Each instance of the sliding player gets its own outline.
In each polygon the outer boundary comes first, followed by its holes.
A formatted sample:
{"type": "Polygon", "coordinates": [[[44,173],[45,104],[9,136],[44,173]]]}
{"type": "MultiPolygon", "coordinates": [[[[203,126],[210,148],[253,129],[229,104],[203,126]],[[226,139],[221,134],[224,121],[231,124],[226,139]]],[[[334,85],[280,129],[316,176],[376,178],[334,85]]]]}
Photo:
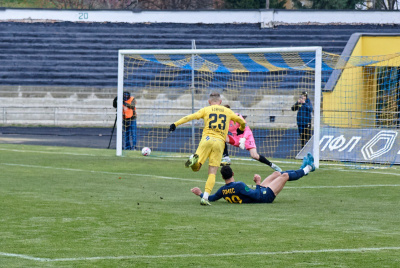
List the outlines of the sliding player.
{"type": "MultiPolygon", "coordinates": [[[[209,196],[209,201],[213,202],[223,198],[230,203],[272,203],[276,197],[284,187],[287,181],[292,181],[297,180],[311,172],[315,171],[314,160],[313,156],[309,152],[303,160],[303,163],[299,170],[294,171],[292,170],[281,172],[275,171],[270,175],[261,183],[261,176],[255,173],[253,180],[257,185],[255,190],[249,188],[244,182],[235,182],[234,174],[230,166],[222,166],[221,173],[222,177],[225,181],[225,185],[220,188],[215,194],[209,196]]],[[[203,194],[199,188],[196,187],[191,189],[194,194],[202,197],[203,194]]]]}
{"type": "Polygon", "coordinates": [[[170,125],[170,131],[173,131],[177,128],[175,127],[195,119],[204,119],[204,126],[202,138],[194,155],[193,154],[185,164],[186,167],[190,167],[194,172],[198,171],[208,158],[209,160],[208,176],[205,188],[205,192],[201,200],[201,205],[210,205],[208,197],[214,187],[216,174],[220,165],[222,156],[229,127],[228,124],[231,120],[240,124],[240,128],[236,131],[243,133],[245,127],[245,123],[244,119],[238,116],[232,111],[230,109],[220,105],[222,101],[219,92],[212,92],[209,97],[208,101],[210,105],[201,109],[195,113],[184,117],[170,125]]]}
{"type": "MultiPolygon", "coordinates": [[[[243,134],[238,134],[236,130],[238,127],[237,123],[231,121],[229,127],[229,131],[232,135],[227,135],[226,142],[227,142],[236,147],[238,147],[244,150],[245,149],[249,151],[250,155],[253,159],[257,160],[269,166],[273,169],[280,172],[283,170],[275,164],[271,162],[262,155],[258,154],[257,151],[254,137],[250,127],[246,126],[243,134]]],[[[226,144],[225,146],[223,156],[221,163],[222,166],[226,165],[230,165],[230,160],[226,144]]],[[[225,107],[230,108],[230,105],[224,105],[225,107]]],[[[244,119],[242,115],[238,114],[237,115],[244,119]]]]}

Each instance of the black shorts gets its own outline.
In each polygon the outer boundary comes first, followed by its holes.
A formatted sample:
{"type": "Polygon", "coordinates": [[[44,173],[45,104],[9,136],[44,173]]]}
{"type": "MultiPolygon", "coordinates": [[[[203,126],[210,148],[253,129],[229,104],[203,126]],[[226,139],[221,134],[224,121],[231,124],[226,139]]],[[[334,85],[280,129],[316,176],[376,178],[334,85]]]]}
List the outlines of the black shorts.
{"type": "Polygon", "coordinates": [[[260,187],[261,196],[260,199],[260,203],[272,203],[276,197],[274,193],[269,187],[265,188],[266,187],[260,187]]]}

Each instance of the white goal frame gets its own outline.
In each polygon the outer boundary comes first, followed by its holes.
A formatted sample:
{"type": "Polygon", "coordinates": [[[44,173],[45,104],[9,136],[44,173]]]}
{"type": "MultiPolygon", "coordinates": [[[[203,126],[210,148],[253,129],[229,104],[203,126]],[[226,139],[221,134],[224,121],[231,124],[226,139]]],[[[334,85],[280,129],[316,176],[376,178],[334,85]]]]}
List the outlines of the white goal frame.
{"type": "Polygon", "coordinates": [[[229,49],[186,49],[164,50],[138,50],[120,49],[118,52],[118,90],[117,123],[116,156],[122,156],[122,124],[123,120],[122,115],[122,108],[124,77],[124,56],[131,54],[186,54],[190,54],[194,55],[199,54],[222,54],[255,53],[307,52],[315,52],[315,78],[314,113],[314,128],[313,151],[314,161],[316,168],[319,168],[319,159],[320,127],[321,113],[320,109],[321,103],[321,81],[322,59],[322,47],[318,46],[312,47],[294,47],[272,48],[251,48],[229,49]]]}

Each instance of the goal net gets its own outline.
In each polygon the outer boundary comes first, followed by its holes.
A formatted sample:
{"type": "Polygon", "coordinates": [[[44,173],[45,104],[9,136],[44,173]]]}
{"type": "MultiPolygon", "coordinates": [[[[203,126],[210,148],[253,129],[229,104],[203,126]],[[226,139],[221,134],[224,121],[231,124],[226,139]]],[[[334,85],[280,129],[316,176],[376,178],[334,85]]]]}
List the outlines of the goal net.
{"type": "Polygon", "coordinates": [[[339,161],[357,168],[367,168],[386,167],[400,163],[400,159],[396,157],[400,151],[398,132],[400,125],[399,111],[400,105],[400,54],[376,56],[354,56],[346,57],[324,53],[322,61],[328,65],[323,68],[328,70],[326,79],[323,83],[322,92],[323,97],[321,115],[320,159],[339,161]]]}
{"type": "MultiPolygon", "coordinates": [[[[332,163],[348,163],[359,167],[364,166],[390,165],[399,161],[396,157],[398,151],[397,130],[399,123],[399,54],[376,57],[347,57],[321,52],[321,47],[300,47],[296,48],[286,48],[199,50],[119,50],[117,138],[117,156],[127,152],[126,148],[151,148],[153,156],[187,156],[195,151],[202,135],[203,120],[193,121],[178,127],[174,133],[169,134],[168,129],[173,122],[208,105],[208,97],[211,91],[218,91],[223,98],[222,105],[229,105],[233,111],[244,116],[254,135],[258,152],[275,162],[300,159],[309,152],[313,153],[317,166],[320,160],[328,160],[332,163]],[[136,131],[129,132],[124,124],[122,105],[123,92],[128,92],[136,99],[137,127],[136,131]],[[136,143],[132,145],[132,132],[136,143]]],[[[228,145],[230,156],[251,159],[247,151],[228,145]]]]}
{"type": "MultiPolygon", "coordinates": [[[[223,100],[222,105],[229,105],[233,111],[246,117],[247,124],[251,127],[259,153],[271,159],[294,159],[311,137],[317,134],[319,121],[321,66],[321,47],[306,47],[302,48],[196,50],[119,50],[119,72],[118,95],[119,104],[117,146],[117,155],[122,155],[126,148],[135,146],[139,149],[150,146],[153,155],[187,155],[193,153],[196,149],[202,133],[203,120],[193,121],[181,126],[171,136],[168,131],[169,125],[186,115],[190,114],[208,105],[209,92],[216,91],[222,95],[223,100]],[[312,123],[308,124],[306,140],[301,141],[297,124],[297,112],[290,109],[303,92],[307,92],[307,96],[314,107],[312,123]],[[121,106],[124,91],[135,97],[137,117],[136,145],[129,144],[121,106]]],[[[231,157],[250,157],[248,152],[229,145],[228,149],[231,157]]],[[[318,164],[318,141],[314,154],[318,164]]]]}

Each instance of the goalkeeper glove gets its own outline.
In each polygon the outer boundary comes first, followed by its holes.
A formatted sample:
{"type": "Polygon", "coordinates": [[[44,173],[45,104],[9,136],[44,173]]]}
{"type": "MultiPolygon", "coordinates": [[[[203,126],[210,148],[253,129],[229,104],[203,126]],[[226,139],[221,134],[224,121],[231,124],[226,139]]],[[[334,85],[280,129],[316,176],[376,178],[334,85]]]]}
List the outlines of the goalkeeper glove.
{"type": "Polygon", "coordinates": [[[239,148],[243,150],[247,147],[245,145],[246,141],[246,138],[240,138],[239,141],[239,148]]]}
{"type": "Polygon", "coordinates": [[[176,126],[174,123],[170,125],[169,131],[171,132],[176,130],[176,126]]]}
{"type": "Polygon", "coordinates": [[[237,128],[237,135],[240,135],[244,133],[245,132],[239,129],[241,128],[237,128]]]}

